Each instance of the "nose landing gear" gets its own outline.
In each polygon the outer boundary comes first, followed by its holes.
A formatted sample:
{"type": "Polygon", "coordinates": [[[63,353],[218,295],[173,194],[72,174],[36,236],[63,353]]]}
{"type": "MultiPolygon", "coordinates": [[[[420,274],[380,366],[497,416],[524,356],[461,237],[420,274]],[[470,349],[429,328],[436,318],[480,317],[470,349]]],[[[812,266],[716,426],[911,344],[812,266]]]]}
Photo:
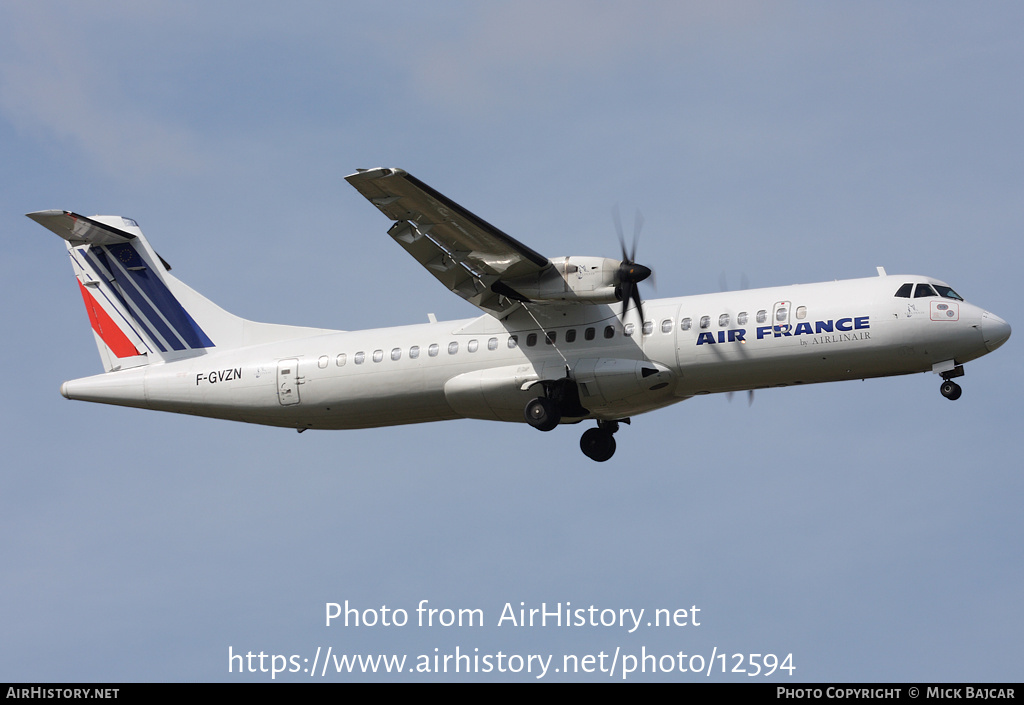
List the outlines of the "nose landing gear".
{"type": "Polygon", "coordinates": [[[959,399],[962,393],[962,388],[956,383],[950,380],[944,380],[940,387],[940,393],[946,398],[950,400],[955,400],[959,399]]]}
{"type": "Polygon", "coordinates": [[[955,400],[959,399],[962,393],[962,388],[956,383],[952,381],[953,378],[963,376],[964,372],[962,365],[958,365],[953,369],[942,373],[943,382],[940,386],[940,393],[946,398],[950,400],[955,400]]]}

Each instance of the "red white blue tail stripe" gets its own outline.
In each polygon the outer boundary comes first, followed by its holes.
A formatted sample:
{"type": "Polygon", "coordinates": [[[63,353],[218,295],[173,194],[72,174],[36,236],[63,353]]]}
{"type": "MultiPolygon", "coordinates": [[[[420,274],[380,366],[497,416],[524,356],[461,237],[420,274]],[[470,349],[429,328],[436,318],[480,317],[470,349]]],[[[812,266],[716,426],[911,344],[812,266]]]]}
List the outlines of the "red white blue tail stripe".
{"type": "Polygon", "coordinates": [[[92,273],[101,284],[99,288],[111,304],[123,314],[121,319],[158,352],[177,351],[213,347],[213,343],[202,329],[181,305],[151,265],[141,257],[132,243],[74,248],[72,256],[85,271],[92,273]]]}

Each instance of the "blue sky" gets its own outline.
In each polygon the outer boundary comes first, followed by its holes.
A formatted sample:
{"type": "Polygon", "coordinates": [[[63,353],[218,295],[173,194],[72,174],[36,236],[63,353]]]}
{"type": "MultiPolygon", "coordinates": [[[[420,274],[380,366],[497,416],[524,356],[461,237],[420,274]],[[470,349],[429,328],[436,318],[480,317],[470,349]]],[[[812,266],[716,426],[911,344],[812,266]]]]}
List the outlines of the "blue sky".
{"type": "MultiPolygon", "coordinates": [[[[516,654],[658,653],[793,653],[794,681],[1020,681],[1021,584],[1021,366],[1017,339],[967,367],[963,398],[951,405],[931,375],[758,392],[754,404],[703,397],[633,420],[613,460],[598,466],[579,454],[577,427],[541,434],[526,426],[467,421],[363,431],[304,433],[65,401],[59,383],[102,371],[61,241],[22,216],[48,207],[134,217],[179,277],[235,314],[258,320],[351,329],[474,316],[476,310],[442,288],[385,235],[389,223],[342,179],[357,167],[400,166],[547,256],[618,254],[610,208],[645,213],[640,259],[657,269],[658,296],[717,291],[720,279],[764,286],[874,275],[875,268],[936,276],[1018,328],[1024,213],[1023,9],[1017,3],[616,3],[577,1],[556,3],[165,3],[9,3],[0,8],[0,222],[10,247],[0,266],[14,299],[5,311],[7,383],[0,427],[7,458],[0,480],[1,681],[267,680],[269,675],[228,673],[228,649],[310,657],[319,647],[354,653],[434,654],[434,649],[516,654]],[[701,626],[656,629],[497,627],[506,602],[620,609],[701,608],[701,626]],[[438,608],[480,608],[488,623],[476,628],[325,628],[326,601],[413,611],[423,598],[438,608]]],[[[532,680],[532,674],[490,673],[478,680],[532,680]]]]}

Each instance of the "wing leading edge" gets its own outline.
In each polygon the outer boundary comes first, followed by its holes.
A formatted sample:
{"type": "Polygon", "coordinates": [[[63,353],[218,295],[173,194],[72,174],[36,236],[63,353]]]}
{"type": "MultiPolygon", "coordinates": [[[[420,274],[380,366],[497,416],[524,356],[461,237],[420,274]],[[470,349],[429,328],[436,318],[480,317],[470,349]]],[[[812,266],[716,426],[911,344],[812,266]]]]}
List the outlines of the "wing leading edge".
{"type": "Polygon", "coordinates": [[[553,267],[549,260],[441,194],[401,169],[375,168],[349,175],[345,179],[394,223],[387,233],[450,290],[492,315],[503,317],[527,298],[510,286],[509,282],[537,277],[553,267]]]}

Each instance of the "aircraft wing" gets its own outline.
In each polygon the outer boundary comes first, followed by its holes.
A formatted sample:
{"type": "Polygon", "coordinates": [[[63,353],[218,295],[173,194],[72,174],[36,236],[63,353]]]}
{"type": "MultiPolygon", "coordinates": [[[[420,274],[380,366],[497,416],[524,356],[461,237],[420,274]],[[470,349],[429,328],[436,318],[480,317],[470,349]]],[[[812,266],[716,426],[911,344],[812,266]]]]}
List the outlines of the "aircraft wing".
{"type": "Polygon", "coordinates": [[[375,168],[349,175],[345,179],[391,220],[396,221],[388,233],[408,252],[450,290],[489,313],[501,317],[526,299],[507,284],[512,281],[539,275],[552,266],[549,260],[449,199],[401,169],[375,168]]]}

